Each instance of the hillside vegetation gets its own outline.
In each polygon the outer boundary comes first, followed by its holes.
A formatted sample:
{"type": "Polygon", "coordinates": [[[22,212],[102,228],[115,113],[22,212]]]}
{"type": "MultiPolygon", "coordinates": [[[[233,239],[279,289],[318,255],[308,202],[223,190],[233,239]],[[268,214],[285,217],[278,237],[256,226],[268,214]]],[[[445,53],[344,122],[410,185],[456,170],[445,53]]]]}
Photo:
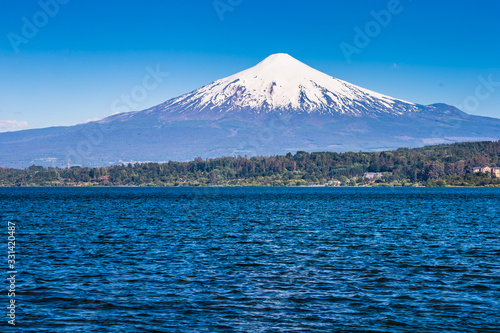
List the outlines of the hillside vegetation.
{"type": "Polygon", "coordinates": [[[384,186],[500,186],[500,179],[488,174],[472,173],[473,167],[492,166],[500,166],[500,141],[486,142],[459,143],[448,145],[436,145],[413,149],[402,148],[394,151],[346,153],[322,152],[308,153],[300,151],[295,154],[265,157],[224,157],[205,160],[198,158],[191,162],[143,163],[109,166],[97,168],[73,167],[67,169],[33,166],[23,170],[0,168],[0,186],[177,186],[269,186],[340,185],[361,186],[365,185],[384,186]],[[362,177],[365,172],[381,172],[383,177],[371,182],[362,177]]]}

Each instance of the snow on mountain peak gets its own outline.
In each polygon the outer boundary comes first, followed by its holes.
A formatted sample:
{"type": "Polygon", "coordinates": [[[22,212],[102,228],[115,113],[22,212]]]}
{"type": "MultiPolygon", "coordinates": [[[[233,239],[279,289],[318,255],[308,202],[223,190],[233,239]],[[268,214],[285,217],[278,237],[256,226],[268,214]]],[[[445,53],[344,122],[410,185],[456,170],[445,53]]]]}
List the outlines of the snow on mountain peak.
{"type": "Polygon", "coordinates": [[[397,115],[414,111],[419,108],[415,104],[392,98],[351,84],[323,73],[299,61],[286,53],[277,53],[269,56],[253,67],[228,77],[216,81],[190,93],[169,101],[162,105],[163,110],[168,108],[183,113],[215,112],[220,113],[236,112],[246,110],[256,113],[285,112],[304,113],[339,114],[355,116],[378,114],[392,114],[397,115]]]}

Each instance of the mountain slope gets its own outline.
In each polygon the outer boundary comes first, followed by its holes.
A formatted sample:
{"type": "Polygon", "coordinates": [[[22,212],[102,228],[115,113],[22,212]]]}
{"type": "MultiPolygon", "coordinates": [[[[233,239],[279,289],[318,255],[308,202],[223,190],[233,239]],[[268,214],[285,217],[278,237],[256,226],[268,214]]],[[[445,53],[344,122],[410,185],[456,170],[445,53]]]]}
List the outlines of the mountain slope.
{"type": "Polygon", "coordinates": [[[421,146],[428,144],[499,139],[500,120],[469,115],[453,107],[443,104],[419,105],[380,94],[332,77],[316,70],[285,54],[274,54],[253,67],[146,110],[113,115],[99,121],[67,127],[61,127],[5,133],[0,133],[0,167],[25,167],[33,164],[63,166],[68,163],[95,166],[135,161],[149,161],[188,160],[198,156],[206,158],[228,155],[268,155],[300,150],[310,151],[329,150],[337,151],[360,150],[368,151],[421,146]]]}

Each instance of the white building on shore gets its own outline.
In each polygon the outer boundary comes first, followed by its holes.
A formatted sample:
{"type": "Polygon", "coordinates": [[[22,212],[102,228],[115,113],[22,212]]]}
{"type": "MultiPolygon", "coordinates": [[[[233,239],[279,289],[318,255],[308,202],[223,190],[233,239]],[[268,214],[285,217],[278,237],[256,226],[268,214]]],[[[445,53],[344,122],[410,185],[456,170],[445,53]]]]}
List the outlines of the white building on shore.
{"type": "Polygon", "coordinates": [[[380,172],[366,172],[368,173],[364,173],[363,176],[365,179],[371,181],[382,178],[383,176],[384,175],[380,172]]]}
{"type": "Polygon", "coordinates": [[[484,167],[474,167],[473,169],[473,173],[477,173],[479,172],[486,173],[490,173],[498,178],[500,178],[500,167],[491,167],[488,166],[484,167]]]}

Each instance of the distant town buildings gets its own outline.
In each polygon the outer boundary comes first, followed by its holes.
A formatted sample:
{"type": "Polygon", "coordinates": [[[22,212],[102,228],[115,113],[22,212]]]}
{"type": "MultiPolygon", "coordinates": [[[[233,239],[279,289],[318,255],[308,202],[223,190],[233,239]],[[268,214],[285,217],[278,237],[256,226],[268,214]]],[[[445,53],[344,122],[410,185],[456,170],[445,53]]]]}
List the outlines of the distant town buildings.
{"type": "Polygon", "coordinates": [[[492,174],[496,176],[498,178],[500,178],[500,168],[496,167],[497,168],[492,168],[492,174]]]}
{"type": "Polygon", "coordinates": [[[500,178],[500,167],[491,167],[488,166],[484,167],[474,167],[473,169],[473,173],[477,173],[479,172],[486,173],[490,173],[498,178],[500,178]]]}
{"type": "Polygon", "coordinates": [[[366,172],[368,173],[364,173],[363,176],[365,179],[371,181],[382,178],[383,176],[384,175],[380,172],[366,172]]]}
{"type": "Polygon", "coordinates": [[[485,173],[490,173],[492,169],[493,168],[491,168],[487,166],[485,167],[474,167],[473,170],[474,173],[480,172],[485,173]]]}

